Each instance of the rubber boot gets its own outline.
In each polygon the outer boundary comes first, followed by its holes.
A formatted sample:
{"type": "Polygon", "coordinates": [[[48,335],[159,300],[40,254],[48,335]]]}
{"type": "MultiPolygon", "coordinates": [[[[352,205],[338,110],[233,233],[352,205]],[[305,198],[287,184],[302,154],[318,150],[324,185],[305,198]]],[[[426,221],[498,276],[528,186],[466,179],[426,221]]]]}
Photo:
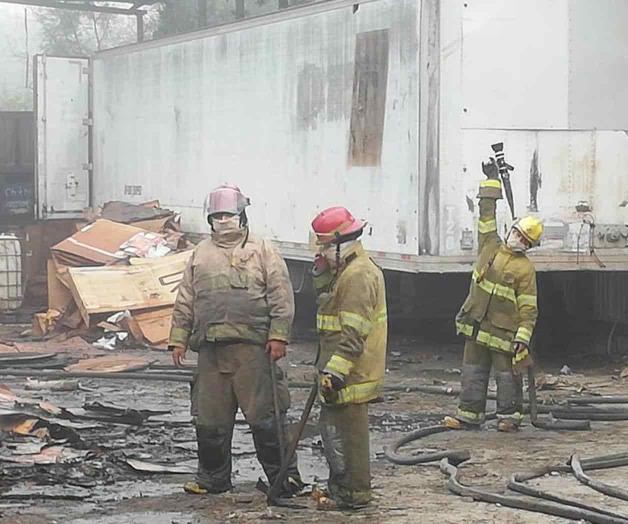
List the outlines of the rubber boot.
{"type": "Polygon", "coordinates": [[[469,423],[461,420],[455,417],[447,416],[443,418],[442,424],[449,429],[458,430],[474,430],[479,428],[479,425],[469,423]]]}
{"type": "Polygon", "coordinates": [[[231,478],[231,448],[232,428],[215,428],[197,425],[196,429],[198,446],[198,469],[195,481],[186,483],[183,490],[190,494],[222,493],[232,489],[231,478]]]}
{"type": "Polygon", "coordinates": [[[510,433],[519,431],[519,425],[516,421],[511,418],[505,418],[498,421],[497,430],[501,432],[508,432],[510,433]]]}
{"type": "MultiPolygon", "coordinates": [[[[270,485],[272,486],[279,472],[281,463],[279,441],[274,421],[271,417],[251,427],[255,447],[258,460],[264,469],[270,485]]],[[[281,499],[291,497],[299,493],[305,486],[298,471],[297,458],[295,453],[291,461],[287,477],[282,486],[280,494],[281,499]]]]}

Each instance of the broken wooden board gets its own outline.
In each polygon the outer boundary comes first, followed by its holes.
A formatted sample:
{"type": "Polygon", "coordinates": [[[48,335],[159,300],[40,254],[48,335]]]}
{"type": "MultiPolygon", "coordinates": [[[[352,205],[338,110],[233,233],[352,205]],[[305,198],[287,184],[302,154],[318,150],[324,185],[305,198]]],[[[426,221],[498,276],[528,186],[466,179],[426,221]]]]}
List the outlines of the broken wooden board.
{"type": "Polygon", "coordinates": [[[121,323],[125,330],[132,336],[134,340],[141,343],[144,342],[144,336],[140,328],[140,327],[135,318],[131,317],[125,317],[121,323]]]}
{"type": "Polygon", "coordinates": [[[48,308],[62,312],[64,312],[66,309],[73,301],[71,293],[67,287],[59,278],[59,271],[56,263],[51,259],[47,259],[47,279],[48,301],[48,308]]]}
{"type": "Polygon", "coordinates": [[[154,361],[145,358],[119,354],[114,354],[106,356],[82,360],[75,364],[66,367],[64,371],[73,372],[88,372],[109,373],[138,371],[148,368],[154,361]]]}
{"type": "MultiPolygon", "coordinates": [[[[47,447],[35,453],[14,455],[13,457],[4,457],[2,461],[30,465],[59,464],[75,462],[79,461],[83,459],[93,452],[89,450],[78,450],[67,447],[57,445],[47,447]]],[[[29,436],[32,432],[26,433],[29,436]]]]}
{"type": "Polygon", "coordinates": [[[148,309],[163,306],[172,306],[175,302],[179,284],[182,279],[187,262],[187,258],[176,255],[158,259],[144,260],[148,263],[129,266],[118,266],[87,268],[71,268],[69,271],[72,293],[86,325],[89,326],[90,315],[123,311],[128,310],[148,309]]]}
{"type": "Polygon", "coordinates": [[[59,336],[59,340],[53,339],[40,342],[15,342],[14,346],[17,351],[21,353],[29,352],[44,353],[68,353],[75,357],[85,357],[101,355],[102,353],[80,337],[76,336],[63,340],[59,336]]]}
{"type": "Polygon", "coordinates": [[[146,341],[152,345],[158,345],[168,340],[172,322],[173,307],[168,307],[147,311],[134,312],[132,316],[136,322],[143,337],[146,341]]]}
{"type": "Polygon", "coordinates": [[[0,343],[0,354],[7,353],[18,353],[18,349],[14,346],[16,345],[11,345],[0,343]]]}
{"type": "Polygon", "coordinates": [[[63,314],[59,311],[54,309],[50,309],[44,313],[36,313],[33,317],[31,331],[32,336],[37,337],[42,337],[53,331],[58,321],[63,314]]]}

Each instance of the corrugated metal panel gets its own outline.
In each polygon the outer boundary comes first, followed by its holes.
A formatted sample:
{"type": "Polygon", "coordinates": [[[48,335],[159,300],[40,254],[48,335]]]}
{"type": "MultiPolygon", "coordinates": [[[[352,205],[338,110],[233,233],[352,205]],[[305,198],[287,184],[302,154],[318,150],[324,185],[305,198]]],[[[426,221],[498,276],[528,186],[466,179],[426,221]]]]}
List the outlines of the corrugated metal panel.
{"type": "Polygon", "coordinates": [[[595,299],[594,304],[594,318],[600,320],[618,322],[628,325],[628,272],[619,272],[615,273],[595,273],[594,278],[595,299]]]}
{"type": "Polygon", "coordinates": [[[418,0],[383,0],[310,15],[265,25],[259,24],[217,34],[131,48],[128,53],[104,53],[94,59],[94,138],[95,156],[94,193],[97,205],[112,198],[138,201],[159,198],[164,206],[181,210],[186,227],[201,233],[207,230],[201,212],[204,194],[214,186],[227,180],[238,183],[252,198],[251,223],[254,231],[282,241],[307,243],[309,222],[318,210],[331,205],[343,204],[372,224],[372,235],[365,240],[370,248],[393,253],[418,254],[418,12],[418,0]],[[373,166],[350,166],[349,141],[356,36],[364,32],[388,30],[389,52],[381,162],[373,166]]]}

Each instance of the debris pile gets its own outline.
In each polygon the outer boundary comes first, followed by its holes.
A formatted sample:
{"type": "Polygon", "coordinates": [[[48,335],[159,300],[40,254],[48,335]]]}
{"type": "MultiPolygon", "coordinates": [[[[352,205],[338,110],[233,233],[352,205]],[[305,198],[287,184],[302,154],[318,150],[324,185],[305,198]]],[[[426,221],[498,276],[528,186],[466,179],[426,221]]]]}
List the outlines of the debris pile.
{"type": "Polygon", "coordinates": [[[170,210],[160,208],[158,201],[137,205],[115,201],[105,204],[97,215],[87,215],[85,223],[77,224],[77,232],[52,247],[47,266],[48,311],[35,314],[32,325],[32,336],[51,338],[61,334],[87,335],[98,349],[111,350],[127,343],[141,344],[164,348],[169,333],[172,311],[179,284],[191,253],[191,245],[181,231],[179,216],[170,210]]]}
{"type": "MultiPolygon", "coordinates": [[[[183,451],[169,446],[175,436],[190,442],[194,440],[193,429],[188,419],[178,422],[168,409],[147,409],[143,402],[141,407],[120,406],[103,397],[106,393],[79,385],[71,392],[64,384],[54,401],[23,395],[0,383],[0,493],[3,500],[63,499],[70,500],[85,500],[95,495],[91,488],[119,481],[137,479],[139,473],[194,473],[196,466],[194,451],[183,451]],[[149,454],[149,445],[158,445],[160,449],[149,454]],[[51,485],[61,489],[59,493],[50,491],[51,485]],[[160,457],[159,461],[146,461],[156,455],[160,457]],[[63,397],[63,405],[57,401],[63,397]]],[[[33,382],[40,393],[48,389],[52,391],[59,385],[59,381],[33,382]]],[[[119,392],[107,390],[106,396],[119,392]]],[[[155,404],[163,403],[161,397],[155,404]]]]}

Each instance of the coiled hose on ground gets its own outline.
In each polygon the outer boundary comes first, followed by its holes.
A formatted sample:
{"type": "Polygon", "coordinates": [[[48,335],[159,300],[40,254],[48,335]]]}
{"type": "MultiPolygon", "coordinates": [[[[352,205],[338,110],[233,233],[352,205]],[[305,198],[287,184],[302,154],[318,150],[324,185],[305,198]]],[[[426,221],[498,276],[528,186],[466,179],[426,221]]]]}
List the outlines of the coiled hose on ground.
{"type": "MultiPolygon", "coordinates": [[[[604,494],[628,501],[628,491],[592,479],[583,472],[589,470],[628,466],[628,453],[621,453],[581,461],[577,455],[572,456],[568,465],[547,466],[529,473],[514,473],[507,487],[528,497],[502,495],[463,485],[459,482],[457,466],[471,457],[470,450],[456,449],[417,454],[401,454],[399,448],[428,436],[448,431],[444,426],[431,426],[416,430],[401,437],[384,450],[388,460],[399,465],[415,465],[440,461],[440,470],[448,476],[448,488],[452,493],[479,501],[576,520],[584,520],[597,524],[628,524],[628,516],[605,508],[601,508],[575,499],[550,493],[524,484],[524,482],[554,472],[572,472],[580,482],[604,494]]],[[[567,407],[537,406],[534,376],[529,373],[529,411],[532,424],[538,428],[552,430],[590,430],[590,420],[605,421],[628,420],[628,409],[594,407],[590,404],[611,404],[628,403],[628,397],[623,396],[585,397],[568,398],[567,407]],[[540,420],[537,416],[539,412],[552,414],[550,420],[540,420]]],[[[441,391],[431,388],[425,392],[451,395],[455,388],[443,387],[441,391]]],[[[494,419],[497,415],[491,414],[486,419],[494,419]]]]}

